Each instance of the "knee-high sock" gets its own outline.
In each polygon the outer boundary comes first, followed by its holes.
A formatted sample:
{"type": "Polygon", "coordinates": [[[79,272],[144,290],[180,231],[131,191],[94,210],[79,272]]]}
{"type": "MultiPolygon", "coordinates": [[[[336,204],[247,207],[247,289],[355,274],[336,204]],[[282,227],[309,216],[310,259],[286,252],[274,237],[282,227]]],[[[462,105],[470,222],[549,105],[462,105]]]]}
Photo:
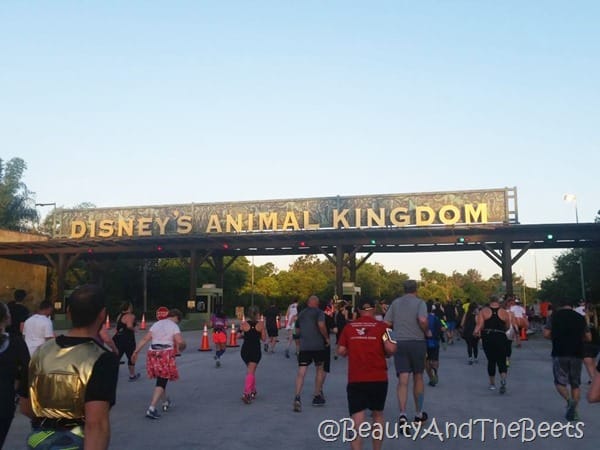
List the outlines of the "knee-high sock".
{"type": "Polygon", "coordinates": [[[244,394],[249,394],[252,392],[254,384],[255,384],[255,376],[252,374],[247,374],[245,380],[244,390],[244,394]]]}

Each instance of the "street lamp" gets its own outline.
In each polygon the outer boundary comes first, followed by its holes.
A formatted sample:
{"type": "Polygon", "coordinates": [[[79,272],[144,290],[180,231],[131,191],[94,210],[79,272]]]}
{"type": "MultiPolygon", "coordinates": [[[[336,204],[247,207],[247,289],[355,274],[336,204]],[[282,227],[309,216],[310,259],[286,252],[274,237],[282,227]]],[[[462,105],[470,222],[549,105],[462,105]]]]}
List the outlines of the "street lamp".
{"type": "MultiPolygon", "coordinates": [[[[578,262],[580,269],[580,276],[581,288],[582,300],[586,302],[585,284],[584,279],[584,275],[583,258],[582,249],[580,249],[579,254],[579,258],[578,262]]],[[[577,198],[575,194],[563,194],[563,200],[567,202],[573,202],[574,204],[576,221],[577,225],[579,223],[578,214],[577,202],[577,198]]]]}
{"type": "Polygon", "coordinates": [[[52,215],[52,230],[51,237],[53,238],[55,237],[56,223],[56,203],[54,202],[51,202],[47,203],[35,203],[35,206],[53,206],[52,215]]]}

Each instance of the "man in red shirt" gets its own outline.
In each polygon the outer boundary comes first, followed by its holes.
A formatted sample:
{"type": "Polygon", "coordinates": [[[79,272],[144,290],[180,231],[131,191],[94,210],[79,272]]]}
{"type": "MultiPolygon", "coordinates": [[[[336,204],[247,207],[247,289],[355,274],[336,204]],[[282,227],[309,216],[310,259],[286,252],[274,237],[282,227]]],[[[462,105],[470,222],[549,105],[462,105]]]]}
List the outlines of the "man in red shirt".
{"type": "MultiPolygon", "coordinates": [[[[379,428],[383,430],[384,420],[383,411],[387,394],[388,382],[386,357],[392,356],[396,350],[396,344],[391,339],[385,322],[378,321],[374,318],[375,312],[375,301],[363,299],[359,302],[359,309],[360,317],[344,326],[337,348],[337,353],[342,357],[348,356],[348,373],[347,396],[350,415],[354,424],[354,430],[358,430],[362,423],[366,421],[366,410],[371,409],[373,419],[372,432],[379,428]]],[[[381,450],[383,433],[373,433],[373,450],[381,450]]],[[[362,441],[358,432],[350,447],[354,450],[362,448],[362,441]]]]}

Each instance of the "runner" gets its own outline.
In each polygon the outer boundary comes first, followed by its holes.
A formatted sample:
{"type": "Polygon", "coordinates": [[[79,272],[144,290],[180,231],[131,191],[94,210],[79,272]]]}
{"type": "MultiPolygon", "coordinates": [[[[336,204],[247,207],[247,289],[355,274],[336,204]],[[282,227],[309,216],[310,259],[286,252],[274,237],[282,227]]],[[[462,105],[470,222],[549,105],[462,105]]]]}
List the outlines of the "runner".
{"type": "Polygon", "coordinates": [[[584,352],[584,342],[591,340],[591,335],[583,316],[573,310],[573,306],[569,300],[563,299],[559,303],[559,309],[554,313],[544,329],[544,338],[552,340],[552,357],[554,381],[555,387],[560,396],[566,401],[566,411],[565,418],[569,421],[579,421],[577,409],[580,398],[581,371],[584,352]]]}
{"type": "Polygon", "coordinates": [[[265,310],[264,314],[265,324],[268,336],[268,342],[264,346],[264,351],[267,353],[274,353],[275,346],[277,342],[278,334],[279,331],[277,325],[277,316],[279,315],[279,311],[274,302],[265,310]]]}
{"type": "Polygon", "coordinates": [[[427,337],[426,341],[427,345],[427,352],[425,364],[425,369],[429,378],[429,386],[435,387],[439,380],[438,376],[439,364],[440,339],[445,330],[440,320],[433,311],[433,306],[429,304],[427,305],[428,313],[428,326],[432,336],[427,337]]]}
{"type": "Polygon", "coordinates": [[[488,361],[489,390],[496,390],[495,380],[496,368],[497,366],[501,379],[500,394],[506,393],[506,381],[507,375],[506,358],[507,342],[506,332],[509,326],[510,319],[508,312],[501,307],[498,298],[493,296],[488,306],[486,306],[478,313],[476,327],[474,333],[475,336],[481,336],[484,350],[488,361]]]}
{"type": "Polygon", "coordinates": [[[476,319],[479,311],[478,304],[471,302],[467,311],[463,316],[461,323],[462,335],[467,345],[468,360],[468,364],[478,363],[478,349],[479,337],[474,335],[474,332],[476,324],[476,319]]]}
{"type": "MultiPolygon", "coordinates": [[[[366,420],[365,410],[370,409],[372,413],[373,422],[380,424],[383,428],[384,422],[383,412],[387,394],[388,382],[386,357],[393,355],[396,350],[396,344],[390,340],[385,322],[374,319],[375,307],[375,302],[363,298],[359,303],[359,311],[360,317],[345,327],[337,347],[337,354],[348,357],[348,383],[346,387],[349,413],[354,423],[354,429],[359,429],[366,420]]],[[[383,436],[378,438],[373,434],[373,450],[380,450],[383,442],[383,436]]],[[[362,448],[361,435],[351,442],[351,449],[357,450],[362,448]]]]}
{"type": "Polygon", "coordinates": [[[226,331],[228,322],[225,313],[219,308],[211,317],[209,324],[209,327],[213,329],[213,333],[212,338],[215,345],[216,351],[214,358],[215,359],[217,368],[221,366],[221,356],[226,352],[227,335],[226,331]]]}
{"type": "Polygon", "coordinates": [[[298,313],[298,305],[297,301],[293,301],[288,307],[286,314],[286,320],[287,342],[287,346],[285,352],[285,357],[290,359],[290,347],[293,340],[296,348],[296,354],[298,354],[298,341],[294,337],[294,329],[295,323],[298,313]]]}
{"type": "Polygon", "coordinates": [[[118,356],[120,361],[124,353],[127,357],[129,374],[129,381],[132,382],[137,381],[140,377],[140,373],[135,373],[135,363],[133,363],[132,358],[133,353],[136,347],[135,331],[136,323],[136,318],[133,312],[133,305],[129,302],[124,302],[121,307],[121,311],[116,320],[116,332],[112,339],[118,351],[118,356]]]}
{"type": "Polygon", "coordinates": [[[423,375],[427,346],[425,341],[426,337],[432,337],[428,325],[427,307],[424,301],[417,296],[417,282],[413,280],[406,280],[403,287],[405,295],[394,300],[390,306],[384,318],[388,325],[393,327],[394,332],[397,343],[397,350],[394,356],[395,369],[398,377],[397,394],[400,412],[399,421],[399,426],[405,426],[408,422],[406,411],[410,375],[413,375],[413,395],[415,406],[415,422],[425,422],[429,416],[423,411],[424,397],[424,386],[423,375]]]}
{"type": "Polygon", "coordinates": [[[255,377],[257,366],[261,359],[261,340],[266,342],[267,336],[263,321],[260,320],[258,307],[251,306],[248,311],[249,320],[242,322],[240,329],[243,334],[243,343],[241,349],[241,357],[247,367],[247,371],[245,379],[244,388],[242,399],[244,403],[249,404],[254,400],[257,394],[256,387],[256,379],[255,377]]]}
{"type": "Polygon", "coordinates": [[[166,394],[166,386],[168,382],[180,379],[176,364],[176,354],[177,350],[181,351],[185,349],[186,344],[182,337],[178,324],[182,321],[182,313],[177,309],[170,309],[167,318],[160,320],[152,325],[133,353],[132,361],[135,365],[139,352],[151,341],[150,347],[147,353],[146,364],[147,374],[150,379],[156,378],[156,383],[150,404],[146,412],[146,417],[152,419],[159,419],[160,415],[156,407],[159,401],[162,401],[162,409],[165,413],[173,405],[170,399],[166,394]]]}
{"type": "Polygon", "coordinates": [[[296,334],[299,335],[300,343],[300,351],[298,357],[298,369],[295,386],[295,396],[293,406],[294,412],[301,412],[302,408],[301,397],[304,381],[308,366],[314,362],[316,370],[313,401],[312,402],[313,406],[323,406],[326,402],[322,395],[323,385],[325,378],[324,363],[326,354],[329,350],[329,336],[325,321],[325,314],[319,307],[319,298],[314,295],[308,298],[307,307],[300,312],[296,321],[296,334]]]}
{"type": "Polygon", "coordinates": [[[513,315],[514,319],[514,323],[517,328],[517,332],[515,337],[517,349],[521,347],[521,342],[520,337],[521,329],[524,329],[527,333],[528,325],[528,321],[525,308],[521,304],[521,300],[513,296],[509,296],[509,310],[513,315]]]}
{"type": "MultiPolygon", "coordinates": [[[[346,307],[346,302],[342,299],[337,305],[335,314],[334,315],[334,330],[336,337],[336,344],[338,344],[342,332],[344,328],[348,321],[348,315],[346,307]]],[[[338,353],[336,352],[334,359],[338,359],[338,353]]]]}

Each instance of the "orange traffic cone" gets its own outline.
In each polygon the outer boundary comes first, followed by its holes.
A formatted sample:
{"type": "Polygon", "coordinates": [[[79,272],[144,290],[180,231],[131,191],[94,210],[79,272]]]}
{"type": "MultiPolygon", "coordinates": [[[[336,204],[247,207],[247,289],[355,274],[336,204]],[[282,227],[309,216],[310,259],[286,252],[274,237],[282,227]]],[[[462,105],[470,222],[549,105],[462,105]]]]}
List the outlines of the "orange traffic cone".
{"type": "Polygon", "coordinates": [[[236,331],[235,326],[232,322],[231,329],[231,330],[229,338],[229,342],[227,343],[227,347],[239,347],[239,345],[237,342],[237,329],[236,331]]]}
{"type": "Polygon", "coordinates": [[[142,317],[140,326],[140,330],[145,330],[146,328],[146,323],[145,314],[143,314],[142,317]]]}
{"type": "Polygon", "coordinates": [[[205,324],[204,326],[202,338],[200,347],[197,351],[211,351],[211,347],[210,349],[208,334],[207,325],[205,324]]]}
{"type": "Polygon", "coordinates": [[[526,341],[528,340],[527,333],[525,328],[521,328],[520,331],[520,340],[522,341],[526,341]]]}
{"type": "Polygon", "coordinates": [[[106,320],[105,327],[106,329],[110,329],[110,321],[108,313],[106,316],[106,320]]]}

